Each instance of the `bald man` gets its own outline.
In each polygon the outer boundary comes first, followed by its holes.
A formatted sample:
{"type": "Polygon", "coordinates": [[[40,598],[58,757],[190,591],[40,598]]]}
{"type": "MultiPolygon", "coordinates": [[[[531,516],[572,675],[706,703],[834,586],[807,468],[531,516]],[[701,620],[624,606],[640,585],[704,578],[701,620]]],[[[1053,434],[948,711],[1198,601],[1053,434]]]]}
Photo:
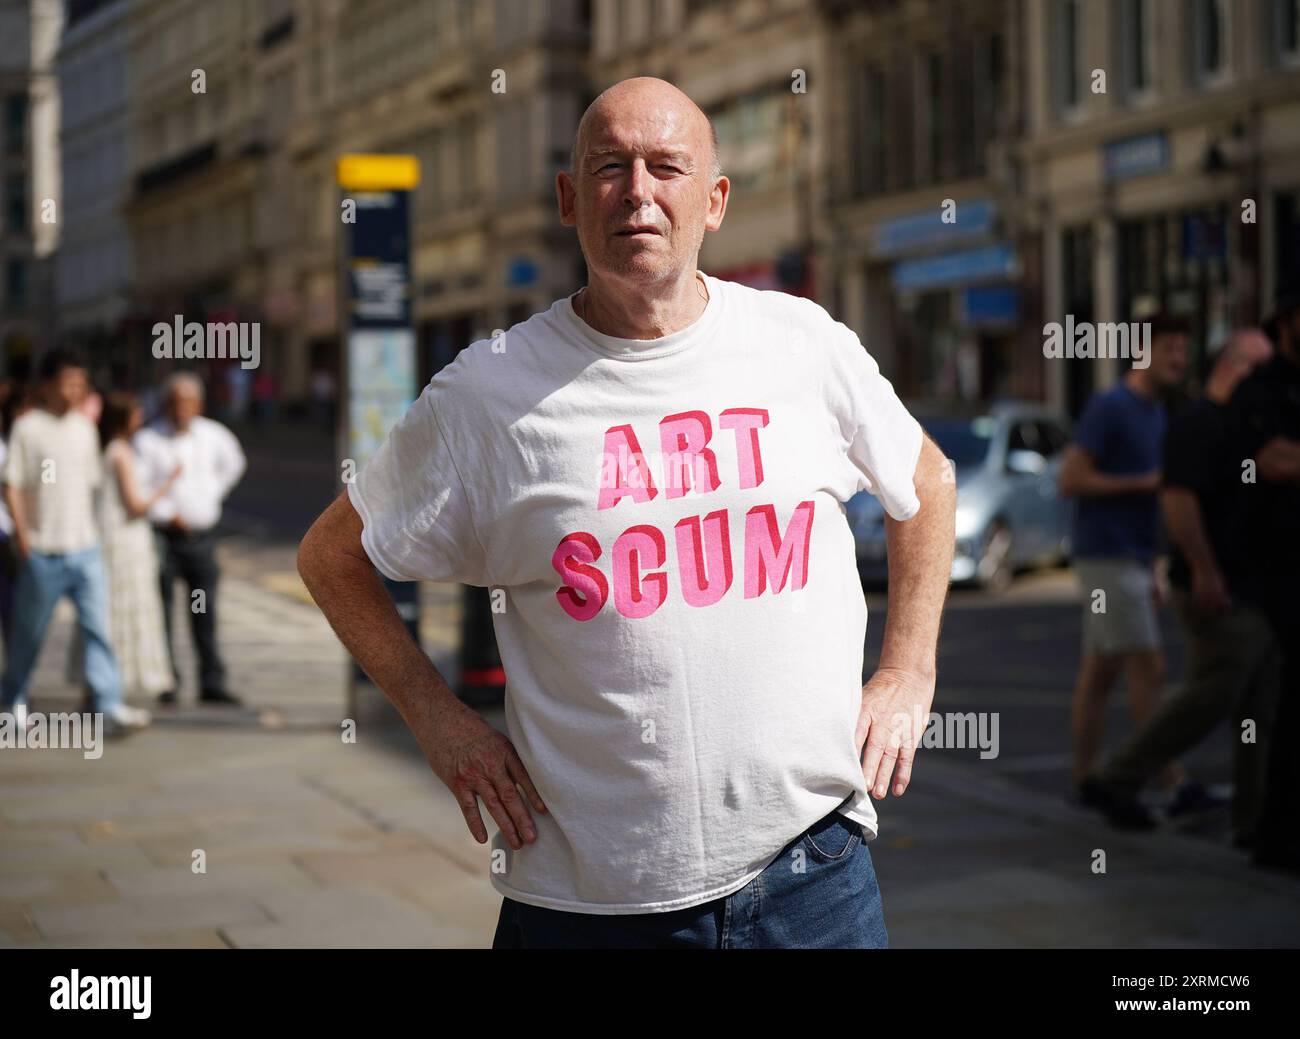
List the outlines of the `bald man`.
{"type": "Polygon", "coordinates": [[[478,800],[497,823],[489,879],[503,898],[494,947],[881,947],[888,939],[867,841],[878,832],[872,799],[905,792],[933,695],[937,636],[953,550],[955,494],[942,454],[922,433],[853,333],[811,301],[721,281],[696,268],[703,235],[721,228],[729,193],[706,116],[666,81],[637,77],[605,90],[580,120],[572,168],[555,179],[561,223],[575,228],[590,274],[586,287],[493,339],[473,343],[435,377],[355,480],[310,529],[299,550],[299,572],[347,648],[401,712],[480,843],[488,840],[478,800]],[[377,575],[491,586],[500,607],[492,614],[506,672],[506,738],[461,702],[407,634],[377,575]],[[880,669],[862,686],[866,613],[843,503],[866,488],[885,503],[892,582],[880,669]]]}
{"type": "MultiPolygon", "coordinates": [[[[1248,329],[1237,332],[1216,358],[1202,398],[1191,403],[1172,421],[1164,443],[1160,503],[1171,541],[1170,598],[1186,638],[1188,661],[1184,682],[1128,740],[1100,772],[1084,781],[1085,802],[1103,810],[1115,825],[1149,829],[1157,821],[1138,799],[1139,791],[1169,763],[1195,746],[1226,719],[1230,720],[1234,762],[1233,831],[1237,846],[1251,846],[1262,803],[1268,737],[1280,689],[1281,655],[1267,618],[1254,600],[1246,570],[1252,537],[1242,524],[1244,493],[1241,455],[1231,430],[1228,404],[1240,383],[1273,355],[1272,345],[1260,330],[1248,329]],[[1252,719],[1259,738],[1245,742],[1239,722],[1252,719]]],[[[1218,806],[1198,782],[1184,782],[1167,811],[1174,817],[1218,806]]]]}

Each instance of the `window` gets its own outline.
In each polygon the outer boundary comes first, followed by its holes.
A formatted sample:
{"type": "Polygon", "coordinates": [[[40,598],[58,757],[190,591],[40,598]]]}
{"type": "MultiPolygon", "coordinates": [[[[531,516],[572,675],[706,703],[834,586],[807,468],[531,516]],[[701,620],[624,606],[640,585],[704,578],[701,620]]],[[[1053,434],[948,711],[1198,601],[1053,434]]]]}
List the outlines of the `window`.
{"type": "Polygon", "coordinates": [[[886,161],[885,138],[886,108],[885,99],[886,83],[884,74],[876,68],[862,68],[855,80],[857,89],[855,131],[851,192],[855,197],[868,196],[882,192],[885,188],[886,161]]]}
{"type": "Polygon", "coordinates": [[[1277,54],[1283,64],[1292,64],[1300,62],[1300,0],[1272,0],[1273,16],[1273,35],[1276,40],[1277,54]]]}
{"type": "Polygon", "coordinates": [[[460,204],[465,205],[470,204],[476,199],[478,190],[478,156],[477,151],[478,143],[477,120],[472,116],[462,117],[458,136],[459,156],[459,167],[457,172],[460,180],[460,204]]]}
{"type": "Polygon", "coordinates": [[[927,56],[925,64],[925,108],[927,151],[923,168],[927,169],[929,179],[935,181],[943,179],[946,125],[943,86],[943,64],[941,55],[933,53],[927,56]]]}
{"type": "Polygon", "coordinates": [[[1229,67],[1231,13],[1227,0],[1190,0],[1193,4],[1193,38],[1195,79],[1204,84],[1212,84],[1223,79],[1229,67]]]}
{"type": "Polygon", "coordinates": [[[1060,453],[1069,441],[1069,437],[1065,430],[1055,423],[1049,421],[1041,420],[1036,423],[1039,436],[1040,451],[1049,459],[1060,453]]]}
{"type": "Polygon", "coordinates": [[[999,109],[1003,80],[1004,61],[1003,40],[1001,34],[995,32],[988,35],[983,49],[984,65],[981,81],[983,85],[990,113],[988,124],[992,127],[996,121],[993,117],[999,109]]]}
{"type": "Polygon", "coordinates": [[[1058,56],[1056,63],[1058,73],[1057,86],[1058,106],[1063,113],[1069,113],[1078,108],[1080,100],[1080,63],[1079,58],[1081,21],[1079,0],[1058,0],[1057,8],[1056,43],[1055,51],[1058,56]]]}
{"type": "Polygon", "coordinates": [[[1028,421],[1021,421],[1014,426],[1009,435],[1007,449],[1009,453],[1015,451],[1029,451],[1046,457],[1049,449],[1048,445],[1042,440],[1039,428],[1036,423],[1028,421]]]}
{"type": "Polygon", "coordinates": [[[27,188],[25,176],[21,174],[12,174],[6,179],[5,202],[5,228],[11,232],[25,232],[28,227],[28,211],[27,188]]]}
{"type": "Polygon", "coordinates": [[[1121,57],[1123,78],[1122,83],[1126,100],[1139,97],[1151,88],[1153,79],[1152,60],[1152,49],[1153,37],[1151,20],[1153,8],[1152,0],[1116,0],[1116,25],[1119,36],[1117,49],[1121,57]]]}
{"type": "Polygon", "coordinates": [[[7,264],[6,273],[6,289],[5,296],[8,306],[15,309],[24,307],[27,302],[27,273],[24,261],[17,259],[10,259],[7,264]]]}
{"type": "Polygon", "coordinates": [[[5,117],[4,134],[5,150],[12,154],[20,154],[25,150],[26,142],[27,96],[22,94],[14,94],[5,99],[5,117]]]}
{"type": "Polygon", "coordinates": [[[985,169],[985,147],[988,141],[998,135],[1004,61],[1002,36],[996,32],[991,32],[976,37],[973,61],[969,120],[964,118],[958,128],[963,160],[960,176],[980,175],[985,169]]]}

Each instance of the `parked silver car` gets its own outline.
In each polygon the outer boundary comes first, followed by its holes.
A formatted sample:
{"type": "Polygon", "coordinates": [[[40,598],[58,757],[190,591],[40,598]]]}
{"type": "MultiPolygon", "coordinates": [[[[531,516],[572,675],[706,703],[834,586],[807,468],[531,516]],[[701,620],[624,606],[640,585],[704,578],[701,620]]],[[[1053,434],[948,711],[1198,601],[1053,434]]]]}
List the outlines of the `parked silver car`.
{"type": "MultiPolygon", "coordinates": [[[[1011,401],[967,411],[913,405],[910,409],[954,466],[957,480],[956,549],[951,575],[952,582],[971,582],[997,592],[1009,586],[1017,569],[1058,563],[1069,555],[1070,505],[1058,495],[1056,483],[1063,449],[1069,439],[1067,418],[1038,404],[1011,401]]],[[[887,579],[884,513],[879,501],[866,491],[847,502],[846,511],[856,542],[859,568],[864,581],[874,583],[887,579]]]]}

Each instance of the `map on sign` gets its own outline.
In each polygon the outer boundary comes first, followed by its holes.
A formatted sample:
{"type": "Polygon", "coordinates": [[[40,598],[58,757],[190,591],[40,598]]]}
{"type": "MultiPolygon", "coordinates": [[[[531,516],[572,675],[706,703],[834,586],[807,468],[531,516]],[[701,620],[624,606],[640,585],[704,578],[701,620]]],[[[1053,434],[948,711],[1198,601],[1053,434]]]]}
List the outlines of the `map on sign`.
{"type": "Polygon", "coordinates": [[[359,470],[378,448],[390,429],[399,421],[415,396],[415,355],[413,330],[398,329],[353,330],[348,338],[349,405],[349,455],[359,470]]]}

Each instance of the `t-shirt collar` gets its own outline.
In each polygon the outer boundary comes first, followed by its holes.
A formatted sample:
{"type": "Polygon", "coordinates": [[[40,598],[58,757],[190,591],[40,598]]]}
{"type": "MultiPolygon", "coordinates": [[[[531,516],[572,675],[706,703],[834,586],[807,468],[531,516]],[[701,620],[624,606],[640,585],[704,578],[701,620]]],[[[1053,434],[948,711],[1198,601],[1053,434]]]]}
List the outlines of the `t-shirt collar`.
{"type": "Polygon", "coordinates": [[[627,339],[604,334],[594,329],[578,315],[573,306],[576,292],[561,301],[558,310],[561,321],[575,330],[582,341],[603,355],[620,360],[646,360],[676,353],[689,348],[708,336],[719,318],[722,307],[721,293],[718,280],[697,269],[697,274],[706,286],[709,296],[705,309],[690,325],[666,336],[648,340],[627,339]]]}

